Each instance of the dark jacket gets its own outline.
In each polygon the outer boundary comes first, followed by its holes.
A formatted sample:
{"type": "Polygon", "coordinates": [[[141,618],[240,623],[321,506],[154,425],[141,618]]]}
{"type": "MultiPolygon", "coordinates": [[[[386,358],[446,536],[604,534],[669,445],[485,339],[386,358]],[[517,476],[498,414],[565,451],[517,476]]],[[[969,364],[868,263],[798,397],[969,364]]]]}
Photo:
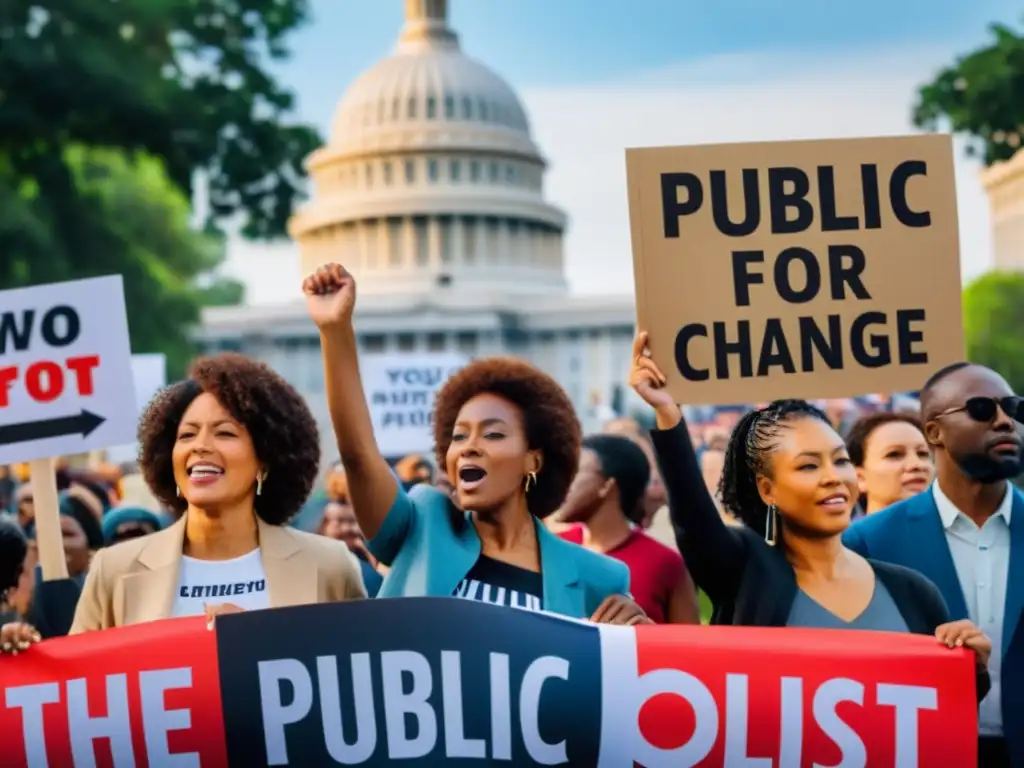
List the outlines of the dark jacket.
{"type": "MultiPolygon", "coordinates": [[[[670,430],[653,430],[651,434],[656,455],[668,496],[670,517],[680,551],[697,586],[707,594],[714,607],[712,623],[721,625],[785,627],[798,589],[795,574],[780,547],[769,546],[761,535],[744,526],[728,526],[722,519],[704,483],[685,421],[670,430]]],[[[932,635],[938,626],[951,620],[949,611],[938,588],[922,575],[907,568],[868,559],[876,576],[887,588],[909,629],[914,634],[932,635]]],[[[979,701],[991,686],[987,670],[979,668],[977,681],[979,701]]]]}
{"type": "MultiPolygon", "coordinates": [[[[912,568],[923,574],[938,586],[954,619],[968,618],[967,606],[933,495],[930,489],[856,522],[844,535],[844,545],[864,556],[912,568]]],[[[1010,486],[1013,497],[1010,528],[1011,544],[1003,625],[1001,679],[1001,705],[1005,737],[1013,766],[1024,765],[1024,691],[1024,586],[1024,496],[1019,489],[1010,486]]]]}

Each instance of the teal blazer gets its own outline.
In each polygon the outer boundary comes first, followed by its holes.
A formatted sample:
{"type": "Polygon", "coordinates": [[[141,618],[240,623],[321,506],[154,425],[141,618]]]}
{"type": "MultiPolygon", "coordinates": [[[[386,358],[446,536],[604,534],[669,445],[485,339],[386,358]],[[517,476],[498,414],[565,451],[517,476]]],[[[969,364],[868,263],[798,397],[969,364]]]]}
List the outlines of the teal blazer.
{"type": "MultiPolygon", "coordinates": [[[[481,555],[481,542],[468,513],[464,513],[467,523],[459,531],[453,525],[451,500],[437,489],[424,485],[416,485],[408,493],[401,488],[378,533],[367,545],[376,559],[391,568],[376,597],[450,597],[481,555]]],[[[535,520],[540,556],[543,585],[542,608],[546,611],[572,618],[588,619],[609,595],[629,595],[629,569],[624,563],[563,540],[550,532],[539,520],[535,520]]]]}

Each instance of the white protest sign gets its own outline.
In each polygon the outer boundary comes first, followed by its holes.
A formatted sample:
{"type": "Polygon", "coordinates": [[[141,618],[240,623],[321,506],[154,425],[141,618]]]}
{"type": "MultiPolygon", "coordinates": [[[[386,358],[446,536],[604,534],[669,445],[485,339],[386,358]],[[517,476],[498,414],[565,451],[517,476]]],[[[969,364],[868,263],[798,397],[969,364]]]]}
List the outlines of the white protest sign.
{"type": "MultiPolygon", "coordinates": [[[[131,360],[135,396],[136,416],[140,415],[153,397],[166,386],[166,356],[158,353],[149,354],[133,354],[131,360]]],[[[116,465],[135,461],[138,453],[137,442],[123,445],[107,447],[106,460],[116,465]]]]}
{"type": "Polygon", "coordinates": [[[0,465],[79,453],[134,440],[136,420],[130,346],[121,276],[110,276],[0,291],[0,465]]]}
{"type": "Polygon", "coordinates": [[[469,361],[465,356],[452,353],[407,353],[403,354],[368,355],[361,358],[360,366],[377,442],[380,450],[386,457],[396,457],[433,450],[432,416],[435,394],[452,373],[463,367],[469,361]]]}

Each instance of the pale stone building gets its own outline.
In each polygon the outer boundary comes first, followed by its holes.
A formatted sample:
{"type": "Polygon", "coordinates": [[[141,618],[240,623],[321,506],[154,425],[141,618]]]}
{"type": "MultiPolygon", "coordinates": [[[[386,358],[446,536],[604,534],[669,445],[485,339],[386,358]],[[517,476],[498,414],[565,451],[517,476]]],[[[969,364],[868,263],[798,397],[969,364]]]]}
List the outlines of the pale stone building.
{"type": "MultiPolygon", "coordinates": [[[[448,21],[447,0],[406,0],[405,21],[394,52],[353,81],[337,107],[328,143],[308,157],[312,200],[294,215],[289,230],[298,247],[304,274],[331,260],[344,263],[358,279],[357,327],[363,353],[457,351],[473,356],[511,354],[528,359],[558,379],[570,394],[588,431],[596,429],[609,414],[609,405],[627,400],[623,387],[629,364],[634,320],[633,296],[588,297],[570,295],[564,273],[563,246],[567,215],[544,198],[546,161],[531,134],[528,117],[514,90],[487,66],[465,55],[448,21]]],[[[323,402],[323,385],[317,334],[299,296],[294,303],[277,307],[214,308],[206,312],[200,338],[209,350],[236,349],[269,362],[304,393],[322,423],[328,451],[330,430],[323,402]]]]}
{"type": "Polygon", "coordinates": [[[989,197],[993,228],[994,268],[999,269],[1009,269],[1024,270],[1024,150],[1018,152],[1009,161],[998,163],[987,169],[982,176],[982,181],[989,197]]]}

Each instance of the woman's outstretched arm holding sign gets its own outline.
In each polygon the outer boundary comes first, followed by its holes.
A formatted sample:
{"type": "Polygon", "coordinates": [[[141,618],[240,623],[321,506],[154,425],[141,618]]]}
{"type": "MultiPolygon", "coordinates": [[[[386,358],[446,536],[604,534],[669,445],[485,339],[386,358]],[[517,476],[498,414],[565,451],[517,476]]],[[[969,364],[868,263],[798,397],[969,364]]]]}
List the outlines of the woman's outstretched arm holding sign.
{"type": "MultiPolygon", "coordinates": [[[[340,264],[329,264],[321,267],[303,282],[309,314],[320,330],[328,406],[342,462],[346,470],[351,501],[361,529],[369,541],[377,536],[385,522],[394,512],[396,525],[388,525],[388,539],[394,539],[395,548],[400,545],[412,513],[407,497],[401,494],[397,480],[377,446],[359,369],[357,343],[352,320],[356,297],[355,279],[340,264]]],[[[391,557],[374,552],[386,565],[391,557]]]]}
{"type": "Polygon", "coordinates": [[[738,590],[746,553],[745,547],[738,532],[725,524],[705,484],[681,409],[664,387],[667,378],[647,353],[648,333],[642,330],[636,337],[633,348],[633,363],[629,380],[630,386],[655,410],[657,429],[652,430],[652,439],[658,463],[668,497],[670,517],[679,549],[696,584],[715,604],[732,599],[738,590]]]}

